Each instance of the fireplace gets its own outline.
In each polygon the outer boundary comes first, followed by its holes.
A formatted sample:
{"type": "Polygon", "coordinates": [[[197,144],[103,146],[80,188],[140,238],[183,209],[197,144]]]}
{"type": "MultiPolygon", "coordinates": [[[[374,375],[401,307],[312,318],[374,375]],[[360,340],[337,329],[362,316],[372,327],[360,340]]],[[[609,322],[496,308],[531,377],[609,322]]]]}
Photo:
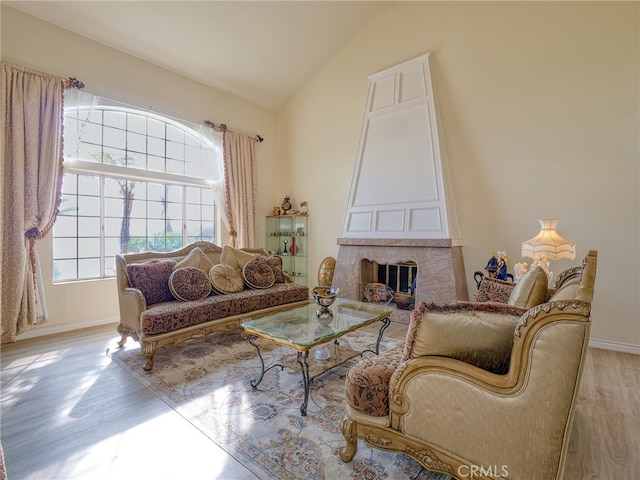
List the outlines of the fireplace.
{"type": "MultiPolygon", "coordinates": [[[[415,262],[417,277],[415,295],[416,305],[423,301],[432,301],[438,303],[448,303],[458,300],[468,300],[468,293],[461,247],[452,245],[450,240],[435,239],[364,239],[340,238],[338,241],[339,247],[335,271],[332,284],[340,288],[340,296],[362,301],[364,289],[371,279],[362,268],[363,261],[380,264],[395,265],[415,262]]],[[[397,310],[391,319],[407,324],[409,312],[397,310]]]]}
{"type": "MultiPolygon", "coordinates": [[[[416,305],[423,301],[443,303],[469,299],[457,219],[446,159],[443,152],[436,109],[436,97],[432,82],[429,53],[369,76],[369,90],[348,202],[343,224],[333,282],[340,290],[340,295],[355,300],[363,300],[363,290],[374,276],[370,270],[360,268],[363,263],[390,265],[414,264],[417,277],[415,296],[416,305]]],[[[408,312],[397,310],[394,316],[399,320],[407,320],[408,312]]]]}

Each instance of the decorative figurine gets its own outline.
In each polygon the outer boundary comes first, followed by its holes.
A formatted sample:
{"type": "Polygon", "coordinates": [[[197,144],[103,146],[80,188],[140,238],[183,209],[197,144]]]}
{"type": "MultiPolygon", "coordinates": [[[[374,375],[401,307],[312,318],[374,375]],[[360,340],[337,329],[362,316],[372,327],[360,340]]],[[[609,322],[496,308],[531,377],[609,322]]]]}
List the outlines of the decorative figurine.
{"type": "Polygon", "coordinates": [[[283,215],[287,215],[287,213],[292,207],[290,200],[290,196],[286,195],[281,205],[283,215]]]}
{"type": "Polygon", "coordinates": [[[282,255],[288,255],[287,247],[288,241],[289,240],[285,240],[283,241],[284,245],[284,252],[283,250],[282,255]]]}
{"type": "Polygon", "coordinates": [[[275,216],[280,216],[281,212],[280,211],[280,207],[274,205],[272,215],[275,216]]]}
{"type": "Polygon", "coordinates": [[[497,253],[493,252],[491,259],[489,260],[485,269],[487,271],[490,278],[495,278],[501,280],[507,281],[508,279],[507,266],[508,256],[505,251],[498,251],[497,253]]]}
{"type": "Polygon", "coordinates": [[[500,280],[507,281],[507,262],[509,258],[505,250],[496,252],[498,257],[497,271],[495,275],[495,278],[500,280]]]}
{"type": "Polygon", "coordinates": [[[300,203],[299,215],[306,216],[308,213],[308,203],[305,201],[300,203]]]}

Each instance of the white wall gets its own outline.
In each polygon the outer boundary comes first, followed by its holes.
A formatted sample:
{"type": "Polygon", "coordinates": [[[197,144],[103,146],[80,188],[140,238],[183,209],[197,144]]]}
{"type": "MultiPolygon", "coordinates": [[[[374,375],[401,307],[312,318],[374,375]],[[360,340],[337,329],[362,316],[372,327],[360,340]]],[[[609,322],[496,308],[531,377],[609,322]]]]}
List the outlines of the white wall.
{"type": "MultiPolygon", "coordinates": [[[[555,273],[578,263],[589,248],[600,251],[593,315],[592,338],[612,348],[640,351],[640,338],[639,79],[638,2],[578,2],[403,2],[392,6],[369,23],[311,79],[279,113],[279,149],[288,164],[292,199],[309,201],[312,273],[324,256],[336,254],[357,149],[370,74],[432,51],[432,68],[457,207],[470,292],[474,292],[473,271],[482,270],[493,251],[506,248],[512,265],[521,259],[520,243],[538,233],[538,218],[559,217],[558,233],[577,243],[578,258],[552,263],[555,273]]],[[[389,158],[389,169],[402,168],[389,158]]]]}
{"type": "MultiPolygon", "coordinates": [[[[191,121],[201,123],[205,120],[226,123],[229,127],[259,134],[266,140],[257,146],[259,186],[258,191],[258,211],[269,211],[273,203],[268,186],[279,181],[278,173],[284,169],[279,166],[276,153],[277,139],[277,118],[276,113],[137,59],[2,5],[2,60],[64,77],[75,77],[84,82],[88,91],[191,121]]],[[[46,283],[46,291],[50,322],[19,337],[20,339],[50,331],[64,330],[71,326],[96,324],[107,320],[118,321],[118,306],[115,279],[61,284],[46,283]]],[[[49,237],[37,243],[45,280],[52,278],[52,243],[49,237]]],[[[264,220],[259,225],[259,239],[264,237],[264,220]]]]}

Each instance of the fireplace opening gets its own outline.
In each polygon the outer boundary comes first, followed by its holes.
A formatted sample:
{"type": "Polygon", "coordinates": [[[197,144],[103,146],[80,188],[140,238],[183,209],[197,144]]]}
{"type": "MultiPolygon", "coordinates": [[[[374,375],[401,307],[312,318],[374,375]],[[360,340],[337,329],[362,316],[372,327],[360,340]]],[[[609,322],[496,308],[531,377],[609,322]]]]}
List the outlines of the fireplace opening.
{"type": "Polygon", "coordinates": [[[390,264],[382,264],[364,258],[361,262],[361,300],[364,300],[364,290],[367,284],[372,283],[381,283],[390,287],[393,291],[393,302],[399,305],[404,304],[415,294],[416,285],[416,281],[418,274],[418,267],[416,262],[412,261],[407,261],[390,264]]]}

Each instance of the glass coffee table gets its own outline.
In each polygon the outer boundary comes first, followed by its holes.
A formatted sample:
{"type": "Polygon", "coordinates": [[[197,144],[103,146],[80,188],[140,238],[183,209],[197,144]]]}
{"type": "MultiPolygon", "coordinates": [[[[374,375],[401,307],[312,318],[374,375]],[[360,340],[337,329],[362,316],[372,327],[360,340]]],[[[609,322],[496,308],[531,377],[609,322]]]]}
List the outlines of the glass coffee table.
{"type": "Polygon", "coordinates": [[[250,381],[254,390],[261,382],[266,372],[275,367],[284,368],[283,364],[274,364],[266,368],[256,340],[260,338],[294,349],[297,353],[296,361],[300,367],[302,373],[304,389],[304,400],[300,408],[301,414],[306,415],[310,387],[314,378],[354,357],[369,351],[378,354],[384,331],[390,323],[390,316],[394,308],[373,303],[367,303],[338,298],[329,308],[331,313],[320,316],[315,315],[320,307],[314,303],[310,303],[306,306],[279,312],[243,322],[242,326],[250,344],[256,348],[261,364],[261,371],[258,377],[250,381]],[[334,342],[337,346],[339,337],[378,321],[382,322],[374,350],[357,351],[343,346],[337,347],[329,358],[324,357],[309,364],[309,353],[312,348],[322,349],[324,344],[334,342]]]}

